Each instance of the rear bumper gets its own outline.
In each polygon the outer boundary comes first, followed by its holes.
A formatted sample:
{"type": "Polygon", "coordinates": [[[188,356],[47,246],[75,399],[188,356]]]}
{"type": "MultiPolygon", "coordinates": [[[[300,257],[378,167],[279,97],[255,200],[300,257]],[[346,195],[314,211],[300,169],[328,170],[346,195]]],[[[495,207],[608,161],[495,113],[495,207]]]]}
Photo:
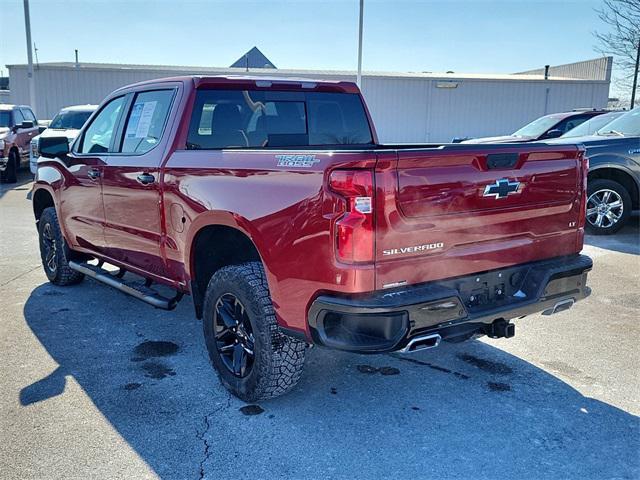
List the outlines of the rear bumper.
{"type": "Polygon", "coordinates": [[[587,274],[592,268],[592,259],[583,255],[573,255],[494,270],[457,278],[345,297],[322,295],[313,302],[309,310],[308,319],[313,342],[333,348],[364,353],[372,353],[402,350],[415,338],[433,334],[447,340],[463,339],[474,334],[487,333],[496,320],[508,320],[539,312],[553,313],[570,307],[572,303],[581,300],[590,294],[590,289],[586,286],[587,274]]]}

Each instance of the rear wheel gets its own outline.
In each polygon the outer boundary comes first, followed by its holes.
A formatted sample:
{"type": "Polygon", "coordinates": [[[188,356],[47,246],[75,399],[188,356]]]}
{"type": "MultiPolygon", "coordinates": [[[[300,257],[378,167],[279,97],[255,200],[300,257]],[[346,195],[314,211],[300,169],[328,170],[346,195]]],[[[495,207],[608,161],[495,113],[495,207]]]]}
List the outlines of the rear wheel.
{"type": "Polygon", "coordinates": [[[56,285],[63,286],[79,283],[84,277],[84,275],[70,268],[68,264],[68,260],[70,256],[70,251],[62,235],[58,221],[56,212],[54,207],[48,207],[43,211],[38,224],[40,249],[43,266],[46,275],[50,282],[56,285]]]}
{"type": "Polygon", "coordinates": [[[587,228],[590,233],[598,235],[605,235],[614,233],[624,226],[631,212],[631,198],[626,188],[622,185],[612,180],[602,179],[598,179],[588,183],[588,195],[586,211],[587,228]]]}
{"type": "Polygon", "coordinates": [[[244,264],[225,267],[217,271],[210,280],[205,294],[203,327],[207,347],[211,361],[223,385],[236,396],[245,401],[250,402],[276,397],[285,393],[296,385],[302,374],[307,344],[282,333],[277,324],[263,268],[259,262],[250,262],[244,264]]]}

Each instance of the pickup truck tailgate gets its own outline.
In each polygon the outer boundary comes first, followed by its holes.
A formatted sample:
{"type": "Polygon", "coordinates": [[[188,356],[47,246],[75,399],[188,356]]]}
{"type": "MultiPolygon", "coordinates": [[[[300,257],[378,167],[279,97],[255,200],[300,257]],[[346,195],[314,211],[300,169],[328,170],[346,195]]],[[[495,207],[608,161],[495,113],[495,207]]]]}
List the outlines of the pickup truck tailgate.
{"type": "Polygon", "coordinates": [[[583,151],[575,146],[553,146],[542,144],[523,144],[506,146],[454,145],[428,149],[403,149],[380,153],[376,170],[376,288],[385,288],[459,276],[578,252],[582,246],[582,229],[581,218],[584,183],[583,174],[583,151]]]}

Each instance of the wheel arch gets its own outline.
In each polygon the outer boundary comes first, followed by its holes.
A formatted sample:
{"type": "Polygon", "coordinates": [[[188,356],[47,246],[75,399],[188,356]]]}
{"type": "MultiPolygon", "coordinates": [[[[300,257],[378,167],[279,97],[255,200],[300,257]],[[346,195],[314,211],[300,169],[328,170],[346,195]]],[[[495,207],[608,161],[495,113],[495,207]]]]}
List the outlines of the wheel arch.
{"type": "Polygon", "coordinates": [[[53,194],[49,190],[41,187],[34,190],[32,198],[32,206],[35,219],[37,224],[39,221],[43,211],[49,207],[56,207],[56,205],[53,194]]]}
{"type": "Polygon", "coordinates": [[[589,171],[588,177],[588,181],[600,179],[612,180],[622,185],[630,194],[632,203],[632,207],[634,210],[640,208],[640,188],[636,180],[631,173],[625,169],[610,165],[603,165],[589,171]]]}
{"type": "Polygon", "coordinates": [[[193,233],[189,235],[188,250],[185,255],[188,267],[188,275],[197,317],[201,319],[204,296],[209,280],[215,272],[226,266],[240,264],[252,261],[258,261],[264,264],[259,248],[252,233],[237,222],[224,216],[213,221],[202,223],[193,229],[193,233]]]}

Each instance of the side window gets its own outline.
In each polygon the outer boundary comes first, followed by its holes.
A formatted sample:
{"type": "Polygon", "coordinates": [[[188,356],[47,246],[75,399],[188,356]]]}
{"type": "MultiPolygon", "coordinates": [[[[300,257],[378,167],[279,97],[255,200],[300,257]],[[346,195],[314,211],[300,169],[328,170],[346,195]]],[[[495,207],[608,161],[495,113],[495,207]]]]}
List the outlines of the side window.
{"type": "Polygon", "coordinates": [[[138,93],[133,104],[128,117],[122,144],[121,152],[126,153],[144,153],[152,149],[160,140],[164,129],[171,105],[175,90],[157,90],[138,93]]]}
{"type": "Polygon", "coordinates": [[[104,153],[109,152],[111,142],[118,119],[125,102],[125,97],[118,97],[107,104],[93,120],[89,126],[85,130],[80,148],[80,153],[104,153]]]}
{"type": "Polygon", "coordinates": [[[24,117],[19,109],[15,109],[14,112],[14,124],[15,126],[19,126],[24,120],[24,117]]]}
{"type": "Polygon", "coordinates": [[[36,126],[37,124],[36,118],[31,109],[27,108],[21,108],[21,114],[22,112],[24,118],[28,121],[32,121],[36,126]]]}
{"type": "Polygon", "coordinates": [[[561,122],[556,128],[560,130],[565,133],[574,128],[578,126],[584,122],[589,118],[587,117],[572,117],[561,122]]]}

